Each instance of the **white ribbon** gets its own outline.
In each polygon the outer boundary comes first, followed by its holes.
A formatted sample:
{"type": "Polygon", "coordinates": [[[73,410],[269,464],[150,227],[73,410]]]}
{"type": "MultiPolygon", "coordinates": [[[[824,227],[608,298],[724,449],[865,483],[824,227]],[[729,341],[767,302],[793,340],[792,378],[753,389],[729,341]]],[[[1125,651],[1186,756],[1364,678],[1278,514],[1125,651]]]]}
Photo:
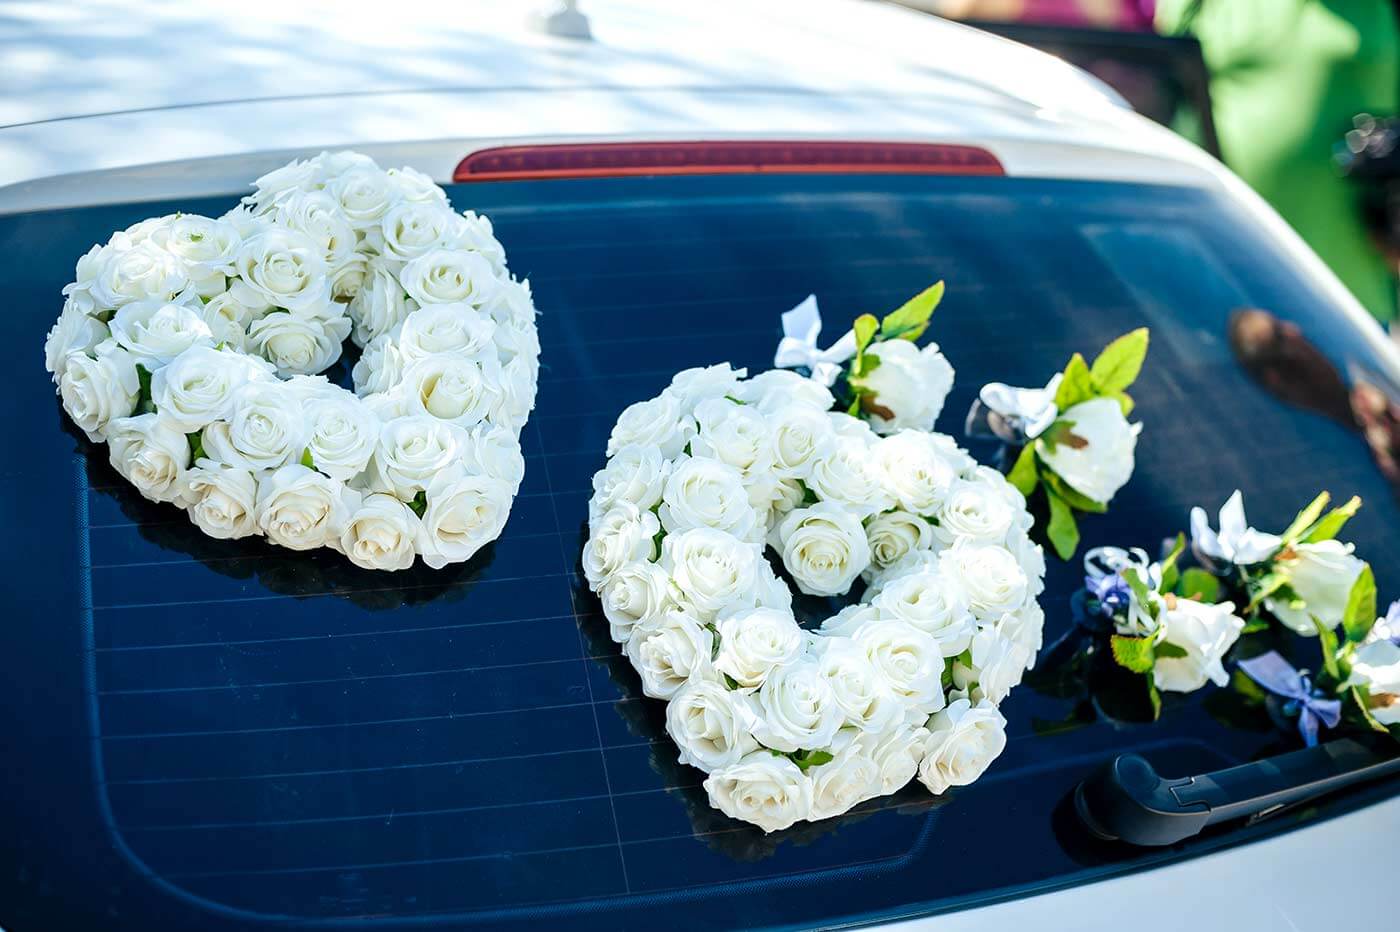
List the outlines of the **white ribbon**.
{"type": "Polygon", "coordinates": [[[822,321],[815,295],[809,295],[803,302],[781,316],[784,335],[777,348],[773,365],[778,368],[790,368],[807,367],[810,371],[810,378],[828,387],[834,384],[841,371],[843,363],[856,354],[856,342],[854,332],[849,330],[832,346],[824,350],[817,349],[817,340],[822,328],[822,321]]]}
{"type": "Polygon", "coordinates": [[[1027,441],[1036,438],[1052,425],[1059,413],[1054,401],[1062,376],[1057,373],[1043,389],[1016,388],[1002,383],[989,383],[983,386],[979,393],[979,398],[986,407],[1000,416],[1023,435],[1027,441]]]}

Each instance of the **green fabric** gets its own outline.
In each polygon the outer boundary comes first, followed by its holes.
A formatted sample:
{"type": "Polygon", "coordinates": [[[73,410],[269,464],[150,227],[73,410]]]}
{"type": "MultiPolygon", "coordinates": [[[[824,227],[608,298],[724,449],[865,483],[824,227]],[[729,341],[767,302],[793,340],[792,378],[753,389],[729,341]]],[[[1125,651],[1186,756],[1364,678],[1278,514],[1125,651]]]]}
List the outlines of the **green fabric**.
{"type": "Polygon", "coordinates": [[[1400,113],[1400,36],[1391,2],[1382,0],[1159,0],[1156,23],[1164,34],[1187,32],[1199,38],[1210,74],[1214,116],[1224,161],[1278,210],[1378,319],[1387,322],[1396,317],[1396,281],[1387,261],[1375,245],[1362,222],[1357,186],[1338,175],[1333,159],[1334,148],[1360,111],[1386,117],[1400,113]]]}

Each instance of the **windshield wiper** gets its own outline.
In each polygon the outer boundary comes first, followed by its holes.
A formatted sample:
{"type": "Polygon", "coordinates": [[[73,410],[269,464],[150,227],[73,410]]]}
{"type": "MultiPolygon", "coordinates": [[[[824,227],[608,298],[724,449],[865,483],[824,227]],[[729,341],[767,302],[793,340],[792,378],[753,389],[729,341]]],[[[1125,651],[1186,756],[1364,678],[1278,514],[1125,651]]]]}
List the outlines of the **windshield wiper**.
{"type": "Polygon", "coordinates": [[[1145,846],[1169,845],[1198,834],[1209,825],[1244,818],[1252,822],[1339,789],[1400,772],[1400,755],[1391,739],[1372,740],[1370,736],[1332,741],[1310,748],[1204,774],[1177,779],[1165,779],[1142,757],[1132,753],[1118,756],[1077,786],[1074,796],[1075,809],[1088,830],[1098,838],[1145,846]]]}

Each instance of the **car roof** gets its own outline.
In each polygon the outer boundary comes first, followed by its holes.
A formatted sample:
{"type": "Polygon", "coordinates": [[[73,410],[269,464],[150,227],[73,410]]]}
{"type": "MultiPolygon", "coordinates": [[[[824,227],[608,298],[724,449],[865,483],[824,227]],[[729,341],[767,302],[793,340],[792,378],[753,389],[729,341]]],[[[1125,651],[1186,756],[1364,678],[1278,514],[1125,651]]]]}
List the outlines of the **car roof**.
{"type": "Polygon", "coordinates": [[[67,4],[22,6],[5,27],[7,85],[0,92],[0,211],[243,191],[252,176],[299,153],[350,145],[385,159],[406,159],[443,181],[468,151],[501,142],[647,138],[844,138],[976,142],[994,150],[1011,173],[1201,183],[1213,170],[1195,148],[1130,111],[1108,86],[1057,59],[971,28],[869,0],[708,0],[703,4],[649,0],[583,0],[593,39],[556,38],[529,24],[530,6],[470,0],[427,0],[406,14],[375,5],[248,0],[230,17],[226,4],[197,0],[175,6],[148,4],[118,12],[99,0],[77,0],[67,4]]]}

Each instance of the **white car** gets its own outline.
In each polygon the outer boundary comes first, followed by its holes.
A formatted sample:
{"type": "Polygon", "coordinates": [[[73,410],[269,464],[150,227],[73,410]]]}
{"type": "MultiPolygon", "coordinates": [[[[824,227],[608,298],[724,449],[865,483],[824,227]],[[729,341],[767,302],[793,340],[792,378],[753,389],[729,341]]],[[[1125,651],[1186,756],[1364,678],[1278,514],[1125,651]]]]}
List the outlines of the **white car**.
{"type": "MultiPolygon", "coordinates": [[[[1136,475],[1106,516],[1086,517],[1084,545],[1152,545],[1241,487],[1260,526],[1281,526],[1321,488],[1366,499],[1348,532],[1390,596],[1400,563],[1393,441],[1400,359],[1378,326],[1278,216],[1211,157],[1127,109],[1110,89],[1054,59],[979,32],[875,1],[583,0],[589,38],[572,18],[481,0],[390,5],[268,2],[115,5],[88,1],[8,6],[0,27],[0,243],[11,338],[5,343],[4,590],[0,743],[7,751],[0,818],[0,927],[28,930],[833,927],[897,921],[943,930],[1387,929],[1394,911],[1385,898],[1400,811],[1391,780],[1348,789],[1255,823],[1226,822],[1167,847],[1096,840],[1075,813],[1074,788],[1116,754],[1141,753],[1168,777],[1200,774],[1294,750],[1297,738],[1219,687],[1170,698],[1156,724],[1135,721],[1049,655],[1006,703],[1010,745],[981,781],[933,799],[918,785],[828,821],[769,835],[712,811],[614,643],[576,572],[590,479],[617,413],[688,366],[719,362],[769,368],[780,314],[814,292],[830,322],[886,310],[940,277],[949,287],[930,331],[958,372],[939,428],[955,434],[980,384],[1040,385],[1067,359],[1138,325],[1152,327],[1152,351],[1135,395],[1143,431],[1136,475]],[[504,536],[471,564],[383,576],[355,570],[331,552],[307,555],[203,537],[169,507],[143,502],[62,416],[39,358],[77,257],[112,231],[157,213],[226,211],[258,175],[293,158],[340,147],[430,173],[457,205],[490,215],[516,274],[532,280],[544,352],[538,404],[524,436],[528,476],[504,536]]],[[[1047,644],[1075,637],[1070,601],[1083,573],[1052,558],[1045,598],[1047,644]]]]}

